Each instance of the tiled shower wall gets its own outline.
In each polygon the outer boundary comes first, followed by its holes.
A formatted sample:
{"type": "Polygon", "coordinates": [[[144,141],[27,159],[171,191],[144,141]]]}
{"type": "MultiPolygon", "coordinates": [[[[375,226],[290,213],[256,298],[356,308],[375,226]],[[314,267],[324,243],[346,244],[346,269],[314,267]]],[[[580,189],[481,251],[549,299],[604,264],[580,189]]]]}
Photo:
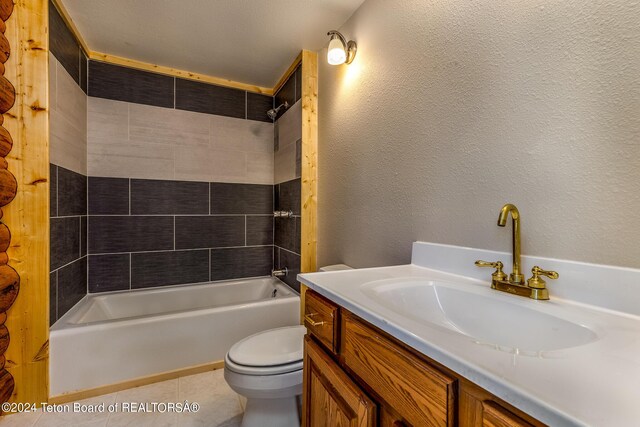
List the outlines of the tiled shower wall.
{"type": "Polygon", "coordinates": [[[269,185],[242,184],[89,177],[89,292],[102,292],[237,278],[270,275],[273,255],[273,187],[269,185]]]}
{"type": "Polygon", "coordinates": [[[276,137],[273,124],[265,113],[275,105],[272,97],[127,68],[88,60],[55,9],[51,4],[50,22],[51,30],[51,231],[51,323],[55,321],[87,293],[267,275],[274,266],[287,266],[291,272],[283,280],[297,289],[295,278],[300,266],[300,68],[296,71],[275,96],[277,104],[286,101],[292,106],[278,117],[276,137]],[[295,211],[295,219],[273,222],[273,208],[295,211]]]}
{"type": "Polygon", "coordinates": [[[89,204],[88,215],[89,293],[269,275],[273,264],[273,124],[265,114],[273,102],[273,98],[91,61],[89,67],[88,136],[89,204]]]}
{"type": "Polygon", "coordinates": [[[299,66],[276,95],[274,104],[278,105],[286,101],[291,106],[277,118],[274,130],[274,174],[275,210],[293,211],[294,218],[276,218],[274,233],[274,268],[280,268],[287,267],[288,273],[283,279],[288,285],[299,291],[299,284],[295,278],[300,271],[301,223],[300,219],[301,209],[301,139],[302,135],[301,96],[301,69],[299,66]]]}
{"type": "Polygon", "coordinates": [[[50,27],[49,80],[50,123],[50,229],[50,324],[54,322],[87,294],[87,208],[86,197],[87,181],[86,144],[87,122],[86,116],[87,104],[86,88],[87,84],[87,61],[79,46],[54,7],[50,4],[49,23],[50,27]]]}

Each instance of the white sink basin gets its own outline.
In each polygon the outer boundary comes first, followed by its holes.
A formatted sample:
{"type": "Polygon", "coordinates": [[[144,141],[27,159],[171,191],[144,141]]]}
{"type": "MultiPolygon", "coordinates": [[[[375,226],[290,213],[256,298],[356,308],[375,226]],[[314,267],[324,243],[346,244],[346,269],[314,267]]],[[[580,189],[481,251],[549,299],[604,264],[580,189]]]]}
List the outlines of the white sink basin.
{"type": "Polygon", "coordinates": [[[546,302],[528,300],[516,301],[513,296],[503,295],[496,291],[471,285],[462,285],[416,278],[405,278],[374,281],[361,285],[361,291],[377,303],[400,315],[420,323],[438,326],[469,337],[479,344],[490,345],[506,351],[538,352],[563,349],[582,345],[598,340],[597,335],[591,330],[581,325],[535,309],[535,304],[546,304],[546,302]]]}

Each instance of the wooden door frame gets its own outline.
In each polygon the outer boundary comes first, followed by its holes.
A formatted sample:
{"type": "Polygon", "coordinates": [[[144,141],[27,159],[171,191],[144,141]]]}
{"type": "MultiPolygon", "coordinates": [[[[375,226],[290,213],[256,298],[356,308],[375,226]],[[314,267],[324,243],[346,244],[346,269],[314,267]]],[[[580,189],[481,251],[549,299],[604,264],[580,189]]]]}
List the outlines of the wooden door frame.
{"type": "Polygon", "coordinates": [[[48,57],[49,48],[48,33],[48,0],[15,0],[13,11],[6,23],[5,35],[11,47],[11,54],[5,65],[5,77],[14,85],[16,94],[14,106],[4,114],[4,126],[13,139],[13,146],[7,157],[8,169],[17,179],[17,193],[15,199],[8,205],[4,207],[2,221],[11,230],[11,242],[7,251],[9,264],[16,270],[20,277],[20,291],[14,303],[8,311],[6,323],[10,336],[10,343],[5,355],[6,359],[5,368],[13,376],[15,384],[10,401],[40,404],[48,400],[49,281],[49,140],[48,57]]]}

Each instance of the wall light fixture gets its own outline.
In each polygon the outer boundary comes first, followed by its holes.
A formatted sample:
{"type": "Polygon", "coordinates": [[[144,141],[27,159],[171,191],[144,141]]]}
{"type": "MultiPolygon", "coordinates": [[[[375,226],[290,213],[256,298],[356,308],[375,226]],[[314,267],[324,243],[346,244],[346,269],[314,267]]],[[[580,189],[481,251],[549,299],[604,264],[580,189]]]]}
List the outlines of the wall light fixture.
{"type": "Polygon", "coordinates": [[[339,65],[345,63],[350,64],[355,57],[357,49],[357,45],[355,41],[352,40],[347,42],[344,36],[339,32],[333,29],[326,34],[331,37],[329,42],[327,58],[329,64],[334,65],[339,65]]]}

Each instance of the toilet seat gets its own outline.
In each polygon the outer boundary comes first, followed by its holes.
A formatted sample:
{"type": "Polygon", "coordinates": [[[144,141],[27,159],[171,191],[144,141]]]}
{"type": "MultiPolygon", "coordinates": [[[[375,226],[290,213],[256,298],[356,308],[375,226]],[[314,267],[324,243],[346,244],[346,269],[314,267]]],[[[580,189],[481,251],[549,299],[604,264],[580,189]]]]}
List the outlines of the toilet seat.
{"type": "Polygon", "coordinates": [[[299,365],[303,357],[303,338],[307,329],[301,325],[297,325],[264,331],[250,336],[234,344],[229,351],[226,358],[237,366],[258,368],[262,371],[269,370],[271,374],[287,372],[297,369],[288,365],[299,365]]]}
{"type": "Polygon", "coordinates": [[[303,366],[303,361],[301,360],[293,363],[270,366],[263,366],[259,367],[242,365],[234,362],[227,355],[225,358],[225,368],[233,372],[246,375],[256,376],[279,375],[302,370],[303,366]]]}

